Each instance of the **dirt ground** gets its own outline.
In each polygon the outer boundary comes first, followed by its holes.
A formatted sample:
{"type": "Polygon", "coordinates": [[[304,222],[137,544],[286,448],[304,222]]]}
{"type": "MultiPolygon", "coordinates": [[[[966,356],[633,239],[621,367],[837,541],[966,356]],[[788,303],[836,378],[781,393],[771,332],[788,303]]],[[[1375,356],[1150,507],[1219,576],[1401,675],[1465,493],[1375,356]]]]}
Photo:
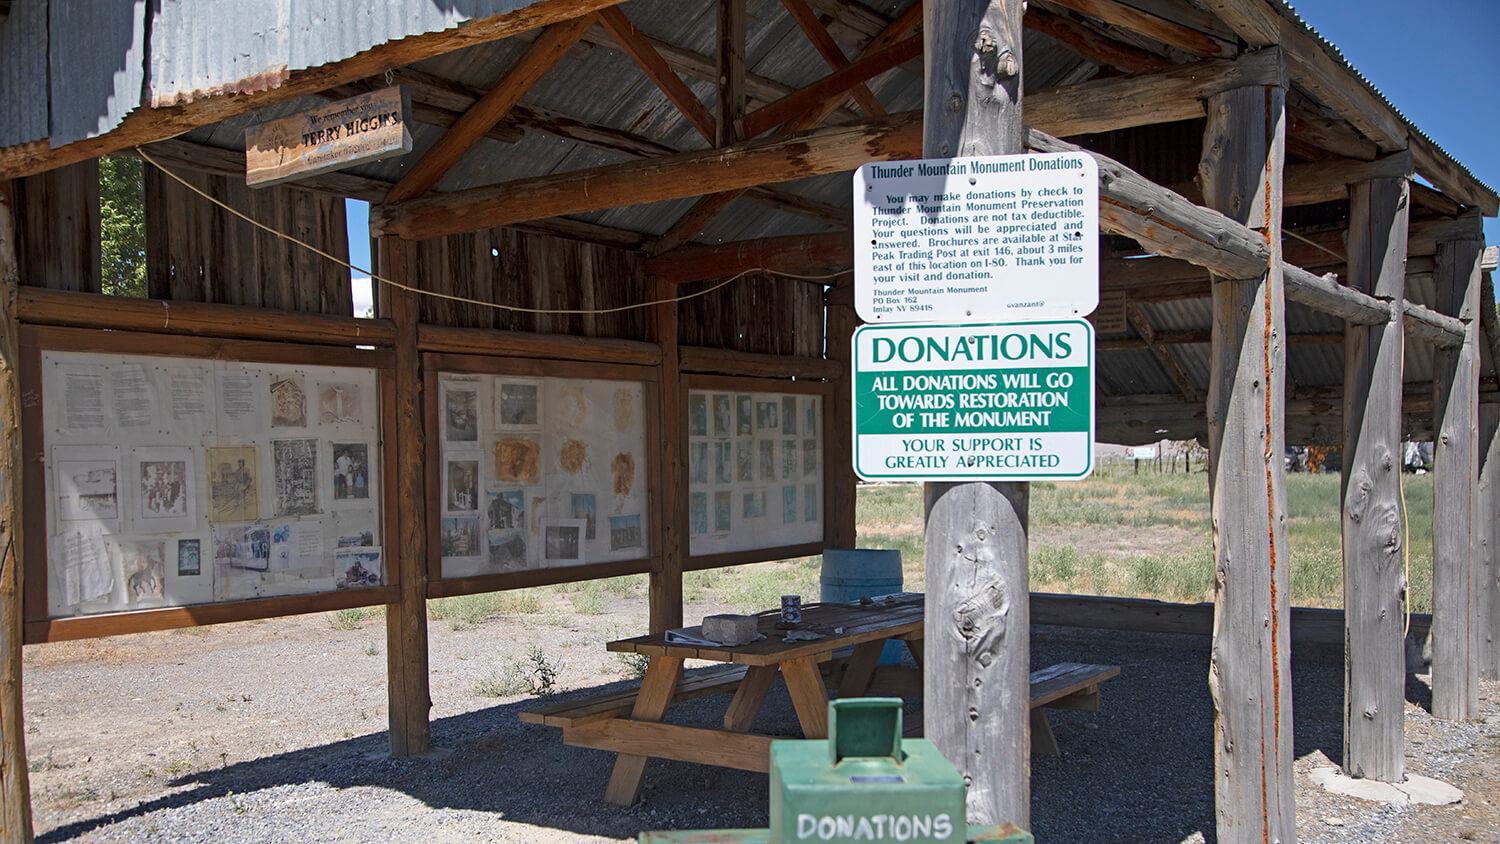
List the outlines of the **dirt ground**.
{"type": "MultiPolygon", "coordinates": [[[[600,643],[644,628],[644,600],[615,597],[602,615],[507,615],[461,631],[431,620],[430,664],[436,754],[421,761],[387,758],[384,620],[367,618],[357,630],[334,629],[327,614],[25,648],[25,717],[36,832],[40,841],[491,840],[529,842],[628,841],[641,829],[764,825],[765,776],[675,763],[654,763],[642,804],[621,811],[598,800],[610,765],[605,753],[563,747],[557,731],[516,722],[529,696],[482,697],[475,688],[537,647],[558,670],[557,686],[565,692],[630,678],[630,667],[600,643]]],[[[1048,628],[1033,638],[1033,660],[1087,656],[1124,665],[1100,713],[1055,713],[1062,756],[1033,762],[1033,820],[1040,840],[1213,841],[1211,710],[1206,691],[1207,639],[1048,628]]],[[[1484,683],[1484,721],[1454,726],[1431,718],[1425,677],[1409,680],[1407,732],[1409,770],[1454,784],[1467,795],[1460,805],[1395,809],[1322,792],[1307,782],[1308,771],[1340,755],[1341,664],[1325,660],[1294,664],[1299,836],[1303,841],[1500,841],[1500,684],[1484,683]]],[[[757,729],[793,735],[796,722],[785,703],[768,706],[757,729]]],[[[689,618],[714,609],[696,605],[689,618]]]]}

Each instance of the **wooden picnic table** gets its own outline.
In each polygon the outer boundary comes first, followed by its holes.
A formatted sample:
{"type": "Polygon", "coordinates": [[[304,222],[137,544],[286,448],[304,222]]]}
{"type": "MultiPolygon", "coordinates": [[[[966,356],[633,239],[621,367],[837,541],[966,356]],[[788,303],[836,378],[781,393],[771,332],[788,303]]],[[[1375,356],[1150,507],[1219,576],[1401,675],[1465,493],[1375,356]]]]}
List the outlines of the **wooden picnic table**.
{"type": "Polygon", "coordinates": [[[664,636],[650,635],[608,642],[608,651],[640,653],[651,658],[628,718],[613,717],[565,728],[564,743],[619,752],[605,797],[608,802],[627,806],[636,802],[647,761],[655,756],[767,773],[771,737],[748,732],[778,672],[786,684],[805,738],[827,738],[828,693],[819,666],[840,649],[853,646],[839,688],[841,695],[860,695],[868,689],[887,639],[906,640],[914,657],[920,661],[923,624],[923,595],[903,594],[867,604],[855,603],[806,605],[798,630],[822,636],[812,641],[783,642],[787,630],[778,629],[779,613],[761,615],[757,626],[764,639],[739,646],[701,645],[670,641],[664,636]],[[746,666],[726,712],[722,731],[661,723],[675,696],[686,659],[699,659],[746,666]]]}

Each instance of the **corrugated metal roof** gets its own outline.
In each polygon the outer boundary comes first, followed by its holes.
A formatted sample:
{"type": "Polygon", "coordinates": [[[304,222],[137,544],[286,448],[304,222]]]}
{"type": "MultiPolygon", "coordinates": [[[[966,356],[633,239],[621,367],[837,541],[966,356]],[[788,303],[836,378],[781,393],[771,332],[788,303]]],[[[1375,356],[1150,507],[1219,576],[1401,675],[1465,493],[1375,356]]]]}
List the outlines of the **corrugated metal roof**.
{"type": "Polygon", "coordinates": [[[50,124],[51,146],[56,147],[109,132],[120,123],[126,114],[139,105],[144,77],[146,0],[49,0],[49,63],[52,106],[50,124]]]}
{"type": "Polygon", "coordinates": [[[0,146],[12,146],[45,138],[48,133],[48,109],[45,95],[39,96],[33,85],[25,84],[29,80],[45,80],[47,75],[47,0],[35,0],[14,5],[8,16],[0,22],[0,146]]]}

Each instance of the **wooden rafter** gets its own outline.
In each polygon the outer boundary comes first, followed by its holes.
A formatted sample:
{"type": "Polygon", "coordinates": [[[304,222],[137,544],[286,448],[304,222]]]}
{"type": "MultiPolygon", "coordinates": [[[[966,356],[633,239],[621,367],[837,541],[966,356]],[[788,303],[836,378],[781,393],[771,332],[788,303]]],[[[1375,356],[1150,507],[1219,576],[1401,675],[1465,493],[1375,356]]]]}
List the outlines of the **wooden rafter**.
{"type": "Polygon", "coordinates": [[[644,265],[646,272],[670,283],[681,283],[726,277],[749,270],[763,269],[803,275],[851,266],[854,258],[852,233],[847,231],[820,234],[777,237],[712,245],[683,247],[647,260],[644,265]]]}
{"type": "Polygon", "coordinates": [[[387,201],[401,201],[424,194],[480,139],[486,135],[519,101],[524,94],[570,49],[596,20],[595,15],[591,14],[549,26],[496,85],[462,115],[394,186],[387,201]]]}
{"type": "Polygon", "coordinates": [[[1084,57],[1097,64],[1115,67],[1130,73],[1159,69],[1170,63],[1168,59],[1109,38],[1094,29],[1065,16],[1049,12],[1036,5],[1027,10],[1024,21],[1027,28],[1044,34],[1072,48],[1084,57]]]}
{"type": "Polygon", "coordinates": [[[1284,204],[1290,206],[1315,204],[1348,197],[1348,186],[1360,181],[1391,176],[1409,178],[1413,172],[1412,156],[1404,151],[1370,162],[1351,160],[1339,160],[1287,166],[1284,175],[1284,204]]]}
{"type": "MultiPolygon", "coordinates": [[[[831,69],[838,70],[850,64],[848,58],[805,0],[782,0],[783,5],[831,69]]],[[[863,82],[851,88],[852,97],[866,113],[873,116],[884,115],[886,111],[872,92],[863,82]]]]}
{"type": "Polygon", "coordinates": [[[1112,0],[1050,0],[1055,4],[1089,15],[1119,28],[1145,36],[1201,58],[1226,57],[1233,56],[1236,51],[1233,45],[1200,31],[1112,0]]]}
{"type": "Polygon", "coordinates": [[[733,202],[747,192],[743,189],[714,193],[703,196],[656,241],[652,248],[652,254],[659,255],[674,249],[696,237],[711,220],[730,206],[733,202]]]}
{"type": "Polygon", "coordinates": [[[1204,117],[1204,98],[1240,85],[1275,84],[1281,81],[1283,72],[1279,52],[1273,48],[1243,56],[1233,61],[1211,60],[1173,67],[1158,73],[1097,80],[1027,93],[1025,116],[1029,124],[1056,136],[1066,136],[1204,117]]]}
{"type": "Polygon", "coordinates": [[[745,78],[746,74],[746,36],[747,20],[745,0],[718,0],[718,53],[720,72],[717,88],[716,146],[724,146],[743,139],[746,108],[745,78]]]}
{"type": "Polygon", "coordinates": [[[1190,379],[1168,347],[1157,338],[1154,330],[1145,314],[1139,305],[1129,301],[1126,306],[1128,320],[1145,341],[1171,380],[1176,384],[1184,399],[1191,401],[1200,401],[1203,397],[1202,393],[1190,379]]]}
{"type": "MultiPolygon", "coordinates": [[[[923,20],[923,6],[921,0],[917,0],[908,9],[878,32],[862,49],[855,61],[868,58],[874,54],[896,45],[918,30],[923,20]]],[[[789,122],[786,128],[790,131],[800,131],[817,126],[837,110],[838,100],[832,99],[804,115],[789,122]]]]}
{"type": "Polygon", "coordinates": [[[622,50],[626,52],[677,108],[688,121],[712,145],[716,140],[716,123],[713,115],[705,108],[692,91],[672,69],[653,44],[638,31],[621,10],[614,6],[600,11],[600,20],[622,50]]]}
{"type": "Polygon", "coordinates": [[[912,37],[893,45],[867,54],[813,83],[746,116],[745,131],[747,137],[753,137],[804,114],[813,113],[826,106],[837,104],[852,87],[921,54],[923,46],[921,37],[912,37]]]}
{"type": "Polygon", "coordinates": [[[508,182],[381,206],[371,210],[372,231],[419,239],[544,218],[707,194],[849,170],[870,161],[916,157],[920,148],[920,114],[902,113],[786,138],[757,139],[725,148],[689,152],[665,157],[508,182]]]}

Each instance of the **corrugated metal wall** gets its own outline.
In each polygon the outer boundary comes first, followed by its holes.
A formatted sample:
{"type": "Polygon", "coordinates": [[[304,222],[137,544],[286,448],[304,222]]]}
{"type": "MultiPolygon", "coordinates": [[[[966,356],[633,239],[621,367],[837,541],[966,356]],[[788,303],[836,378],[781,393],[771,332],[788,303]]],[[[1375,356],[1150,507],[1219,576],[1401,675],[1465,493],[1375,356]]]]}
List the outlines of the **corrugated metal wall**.
{"type": "Polygon", "coordinates": [[[106,133],[119,125],[124,116],[140,104],[145,74],[145,36],[146,0],[49,0],[48,57],[51,108],[50,123],[51,146],[55,147],[106,133]]]}
{"type": "Polygon", "coordinates": [[[14,3],[8,16],[0,22],[0,147],[26,143],[44,138],[48,135],[48,108],[45,87],[39,92],[28,80],[45,81],[47,73],[47,0],[14,3]]]}

